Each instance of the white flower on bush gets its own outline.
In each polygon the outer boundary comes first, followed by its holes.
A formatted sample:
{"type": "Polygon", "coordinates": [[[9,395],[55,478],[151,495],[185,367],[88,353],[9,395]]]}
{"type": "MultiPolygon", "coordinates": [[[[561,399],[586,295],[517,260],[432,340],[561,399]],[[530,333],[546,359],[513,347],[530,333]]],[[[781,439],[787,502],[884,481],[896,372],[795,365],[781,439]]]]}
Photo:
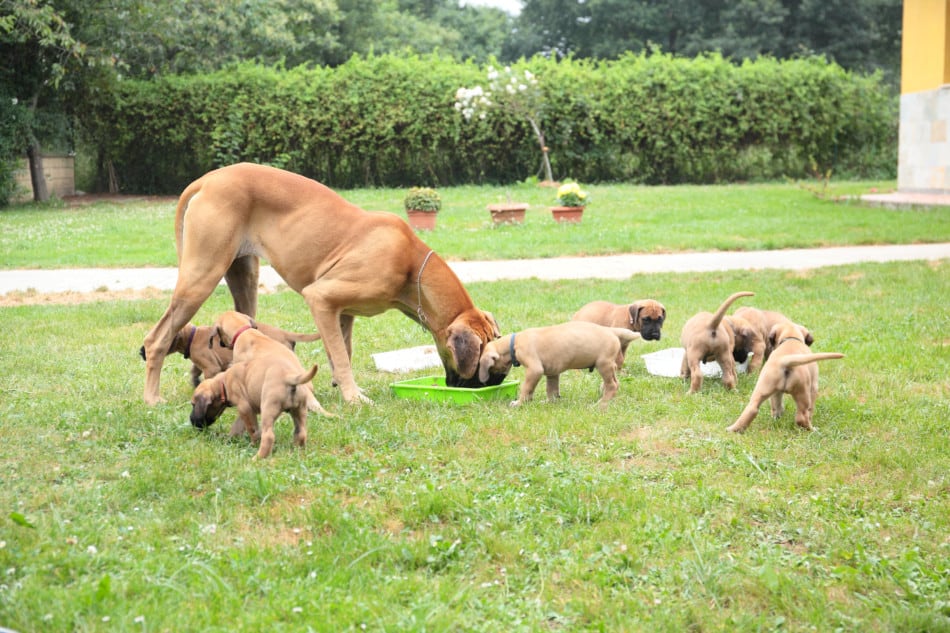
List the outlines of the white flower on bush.
{"type": "Polygon", "coordinates": [[[548,150],[540,126],[544,96],[537,79],[527,68],[520,73],[507,66],[500,71],[489,64],[487,68],[488,90],[477,85],[473,88],[460,88],[456,91],[454,108],[468,121],[477,115],[480,120],[486,119],[488,111],[494,108],[500,108],[527,119],[537,138],[542,154],[542,164],[547,181],[553,180],[550,164],[547,154],[548,150]]]}

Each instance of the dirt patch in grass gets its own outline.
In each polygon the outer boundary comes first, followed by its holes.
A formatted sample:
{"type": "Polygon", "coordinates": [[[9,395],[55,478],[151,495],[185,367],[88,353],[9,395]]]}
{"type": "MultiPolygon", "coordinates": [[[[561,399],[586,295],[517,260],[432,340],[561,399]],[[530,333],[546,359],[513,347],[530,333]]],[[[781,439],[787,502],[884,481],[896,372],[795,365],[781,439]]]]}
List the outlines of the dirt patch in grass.
{"type": "Polygon", "coordinates": [[[75,292],[49,293],[43,293],[32,291],[17,291],[0,295],[0,307],[8,307],[32,305],[74,305],[91,302],[104,302],[157,299],[167,295],[167,291],[151,288],[146,289],[128,290],[104,290],[87,293],[75,292]]]}

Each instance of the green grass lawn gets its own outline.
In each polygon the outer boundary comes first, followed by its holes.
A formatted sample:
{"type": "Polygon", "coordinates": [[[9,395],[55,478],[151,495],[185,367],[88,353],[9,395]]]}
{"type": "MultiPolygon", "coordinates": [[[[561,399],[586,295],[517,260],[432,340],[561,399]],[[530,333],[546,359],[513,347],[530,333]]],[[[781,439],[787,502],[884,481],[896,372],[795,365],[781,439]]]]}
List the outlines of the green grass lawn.
{"type": "MultiPolygon", "coordinates": [[[[587,187],[593,198],[580,225],[562,226],[552,220],[548,207],[554,204],[555,190],[522,183],[508,189],[469,186],[441,189],[444,205],[435,230],[424,234],[424,240],[448,260],[492,259],[713,250],[752,250],[866,244],[950,241],[950,208],[893,211],[849,201],[838,202],[819,197],[804,187],[792,183],[755,185],[647,187],[617,184],[587,187]],[[494,227],[485,205],[508,199],[531,204],[524,225],[494,227]]],[[[101,203],[79,207],[25,205],[0,212],[0,268],[49,268],[99,266],[176,266],[173,230],[174,202],[143,202],[101,203]]],[[[365,189],[342,192],[345,197],[365,208],[402,214],[403,190],[365,189]]],[[[831,183],[827,194],[835,198],[894,188],[892,183],[881,182],[831,183]]]]}
{"type": "MultiPolygon", "coordinates": [[[[370,353],[432,342],[419,327],[395,312],[355,322],[355,375],[376,406],[345,407],[332,387],[320,344],[297,346],[303,360],[320,362],[315,394],[338,418],[311,417],[307,450],[291,449],[289,417],[280,419],[273,457],[257,462],[247,440],[226,437],[233,411],[204,433],[190,427],[187,361],[170,357],[163,373],[164,405],[149,409],[141,401],[144,371],[137,347],[167,305],[163,299],[2,308],[0,402],[0,624],[21,631],[671,631],[950,631],[950,275],[945,261],[844,266],[814,270],[639,275],[625,281],[501,282],[468,285],[478,305],[495,313],[505,332],[564,321],[585,301],[653,298],[665,303],[669,316],[661,342],[635,343],[629,352],[618,396],[603,413],[597,406],[599,376],[577,371],[564,375],[560,402],[537,401],[516,410],[499,401],[460,406],[393,399],[387,384],[399,377],[375,371],[370,353]],[[813,434],[795,427],[792,411],[773,421],[766,408],[743,436],[725,432],[746,403],[755,379],[741,374],[737,392],[726,392],[715,378],[690,397],[682,381],[648,375],[638,354],[676,345],[684,321],[739,289],[758,293],[738,304],[778,309],[813,329],[816,351],[843,351],[848,358],[824,363],[813,434]]],[[[459,240],[452,226],[472,221],[470,257],[509,254],[499,236],[512,236],[526,250],[532,227],[493,230],[450,210],[430,242],[459,240]]],[[[171,263],[167,211],[154,210],[139,230],[159,243],[126,260],[103,243],[108,263],[171,263]]],[[[261,297],[260,319],[296,331],[313,327],[301,297],[284,291],[261,297]]],[[[822,202],[779,187],[798,202],[760,216],[790,215],[799,207],[830,215],[868,216],[869,234],[886,237],[884,212],[822,202]]],[[[930,221],[934,229],[913,238],[946,239],[946,214],[899,213],[897,227],[930,221]]],[[[37,240],[50,246],[69,231],[33,213],[37,240]]],[[[669,210],[652,209],[651,217],[705,212],[668,189],[669,210]]],[[[15,260],[5,244],[5,266],[78,264],[36,254],[15,260]]],[[[198,314],[203,324],[230,305],[221,288],[198,314]]],[[[639,251],[694,246],[666,225],[669,242],[648,241],[639,251]]],[[[80,211],[54,210],[51,215],[116,213],[130,222],[134,213],[107,207],[80,211]]],[[[811,225],[795,242],[824,243],[824,227],[811,225]]],[[[646,190],[631,188],[630,208],[640,208],[646,190]]]]}

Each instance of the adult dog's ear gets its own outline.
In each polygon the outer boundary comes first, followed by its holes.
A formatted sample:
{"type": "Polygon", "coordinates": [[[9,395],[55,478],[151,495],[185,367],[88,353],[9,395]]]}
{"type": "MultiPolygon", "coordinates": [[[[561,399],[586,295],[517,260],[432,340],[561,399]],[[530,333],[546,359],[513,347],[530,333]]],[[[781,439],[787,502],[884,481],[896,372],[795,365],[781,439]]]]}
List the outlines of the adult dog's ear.
{"type": "Polygon", "coordinates": [[[491,336],[491,340],[495,340],[501,336],[500,328],[495,318],[491,312],[482,310],[482,313],[491,325],[492,329],[491,336]]]}
{"type": "Polygon", "coordinates": [[[471,329],[464,325],[453,324],[449,327],[446,345],[452,355],[456,370],[461,378],[468,379],[475,375],[478,368],[479,357],[483,341],[471,329]]]}

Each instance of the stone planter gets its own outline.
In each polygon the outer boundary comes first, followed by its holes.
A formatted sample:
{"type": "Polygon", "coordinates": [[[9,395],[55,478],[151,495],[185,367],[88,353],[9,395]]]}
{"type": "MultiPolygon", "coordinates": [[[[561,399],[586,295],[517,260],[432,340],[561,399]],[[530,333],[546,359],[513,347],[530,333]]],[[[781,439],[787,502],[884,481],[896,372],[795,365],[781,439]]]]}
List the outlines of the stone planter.
{"type": "Polygon", "coordinates": [[[437,213],[429,211],[412,210],[406,209],[408,222],[413,229],[420,230],[433,230],[436,225],[436,219],[437,213]]]}
{"type": "Polygon", "coordinates": [[[494,224],[521,224],[524,222],[525,212],[529,205],[526,203],[501,203],[497,204],[491,204],[487,207],[491,215],[494,224]]]}
{"type": "Polygon", "coordinates": [[[558,206],[553,206],[551,210],[553,218],[558,222],[570,222],[577,223],[581,222],[584,209],[583,206],[572,207],[558,206]]]}

